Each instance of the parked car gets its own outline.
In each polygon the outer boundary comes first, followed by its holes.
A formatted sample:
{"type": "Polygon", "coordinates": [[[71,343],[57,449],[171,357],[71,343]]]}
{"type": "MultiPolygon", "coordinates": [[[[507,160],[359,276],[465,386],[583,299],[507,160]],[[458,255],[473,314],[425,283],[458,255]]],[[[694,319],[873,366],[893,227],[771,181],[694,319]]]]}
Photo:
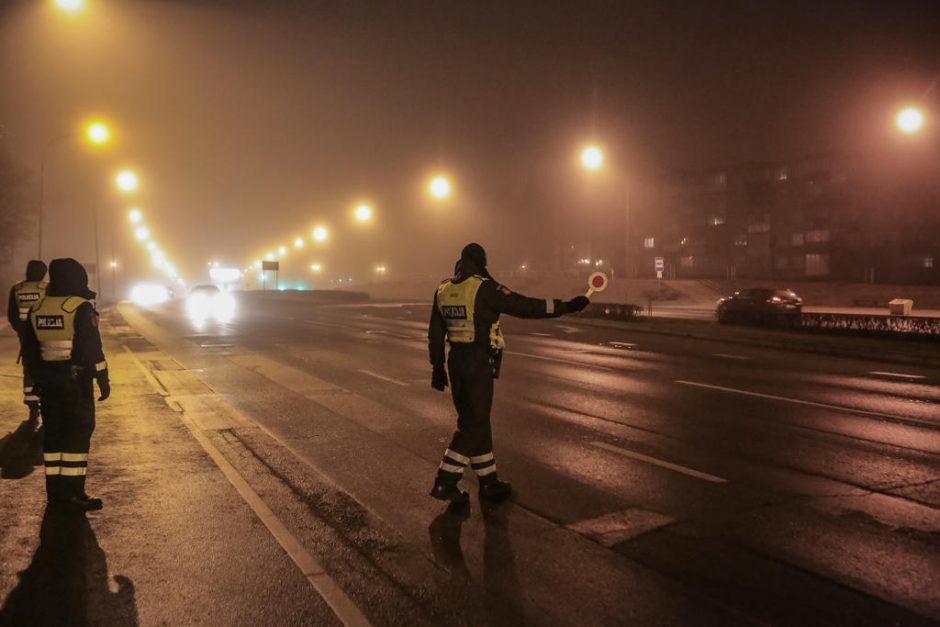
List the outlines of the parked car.
{"type": "Polygon", "coordinates": [[[801,314],[803,299],[790,289],[748,288],[736,292],[731,296],[720,299],[717,305],[716,314],[718,321],[723,323],[738,322],[751,322],[761,324],[782,322],[791,323],[799,319],[801,314]]]}

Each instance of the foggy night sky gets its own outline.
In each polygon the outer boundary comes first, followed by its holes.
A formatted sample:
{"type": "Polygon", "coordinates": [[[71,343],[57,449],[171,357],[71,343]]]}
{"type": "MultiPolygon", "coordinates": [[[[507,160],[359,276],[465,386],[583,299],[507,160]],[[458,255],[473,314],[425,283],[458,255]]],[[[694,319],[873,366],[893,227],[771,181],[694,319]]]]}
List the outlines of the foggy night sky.
{"type": "MultiPolygon", "coordinates": [[[[641,173],[746,160],[783,158],[816,150],[879,145],[897,105],[918,100],[940,70],[940,13],[936,2],[884,1],[590,2],[502,1],[305,2],[86,0],[90,9],[80,16],[62,16],[41,0],[3,0],[0,12],[0,145],[38,174],[41,145],[95,113],[109,118],[120,137],[113,148],[93,154],[75,144],[54,147],[47,164],[47,255],[89,258],[90,245],[69,234],[87,233],[87,214],[96,198],[117,216],[118,249],[145,258],[130,241],[124,202],[107,185],[116,166],[133,165],[145,183],[137,201],[156,237],[187,278],[198,282],[209,258],[240,266],[323,221],[335,232],[324,252],[291,257],[304,265],[315,258],[354,274],[380,260],[397,269],[446,275],[462,244],[475,238],[488,246],[495,264],[513,265],[545,246],[554,226],[577,223],[586,185],[575,161],[576,149],[593,137],[606,148],[613,170],[641,173]],[[457,195],[447,206],[436,206],[422,193],[428,175],[438,167],[454,175],[457,195]],[[372,201],[379,219],[365,233],[353,226],[348,213],[359,199],[372,201]]],[[[940,87],[926,101],[940,111],[940,87]]],[[[106,247],[111,226],[101,227],[106,247]]]]}

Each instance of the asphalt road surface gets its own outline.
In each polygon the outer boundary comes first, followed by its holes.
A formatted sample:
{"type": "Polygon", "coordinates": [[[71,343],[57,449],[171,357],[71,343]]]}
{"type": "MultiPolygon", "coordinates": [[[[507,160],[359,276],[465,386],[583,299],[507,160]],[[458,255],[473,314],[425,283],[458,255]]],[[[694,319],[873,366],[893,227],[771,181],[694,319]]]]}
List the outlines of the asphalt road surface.
{"type": "Polygon", "coordinates": [[[492,415],[499,473],[516,488],[513,501],[490,508],[477,502],[475,480],[463,480],[473,495],[469,512],[450,512],[427,495],[455,421],[449,395],[431,390],[426,341],[427,304],[316,304],[297,295],[242,295],[235,320],[195,327],[179,302],[147,310],[124,304],[122,340],[185,411],[196,380],[255,430],[229,425],[199,424],[295,541],[325,567],[329,585],[309,592],[339,589],[349,606],[331,604],[343,621],[355,610],[374,623],[600,624],[793,624],[918,625],[940,620],[940,370],[800,353],[641,333],[566,318],[540,321],[504,320],[507,348],[492,415]]]}

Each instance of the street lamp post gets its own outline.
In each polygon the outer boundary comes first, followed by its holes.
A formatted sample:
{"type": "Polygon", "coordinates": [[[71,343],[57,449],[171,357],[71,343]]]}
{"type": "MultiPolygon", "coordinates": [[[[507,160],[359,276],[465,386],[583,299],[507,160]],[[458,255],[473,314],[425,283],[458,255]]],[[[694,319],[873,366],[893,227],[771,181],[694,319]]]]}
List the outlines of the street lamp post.
{"type": "MultiPolygon", "coordinates": [[[[625,171],[622,175],[622,181],[624,196],[624,204],[623,208],[624,216],[624,240],[623,277],[629,276],[630,256],[630,228],[631,206],[631,188],[629,179],[625,171]]],[[[579,154],[579,160],[582,168],[589,173],[596,172],[604,168],[606,160],[603,149],[595,144],[589,144],[582,148],[579,154]]]]}

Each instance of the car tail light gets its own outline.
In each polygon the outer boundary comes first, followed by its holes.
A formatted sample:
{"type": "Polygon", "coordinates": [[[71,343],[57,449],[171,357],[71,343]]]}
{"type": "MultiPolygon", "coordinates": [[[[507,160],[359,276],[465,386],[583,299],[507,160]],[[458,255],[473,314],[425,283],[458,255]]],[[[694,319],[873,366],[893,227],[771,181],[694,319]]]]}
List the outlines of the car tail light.
{"type": "Polygon", "coordinates": [[[767,303],[780,303],[784,301],[780,298],[781,297],[776,296],[766,300],[767,303]]]}

